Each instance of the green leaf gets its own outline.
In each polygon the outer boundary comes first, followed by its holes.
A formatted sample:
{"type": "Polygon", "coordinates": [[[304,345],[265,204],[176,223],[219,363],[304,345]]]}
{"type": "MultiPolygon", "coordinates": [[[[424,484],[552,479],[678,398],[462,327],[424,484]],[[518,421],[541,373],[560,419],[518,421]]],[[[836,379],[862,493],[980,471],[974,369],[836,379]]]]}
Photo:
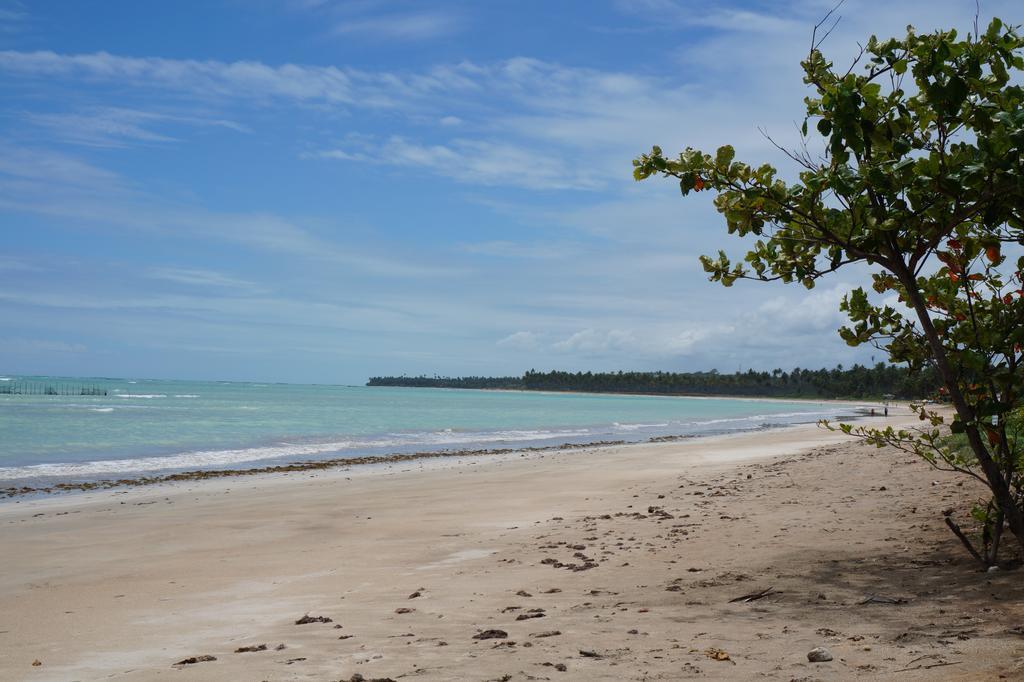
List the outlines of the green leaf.
{"type": "Polygon", "coordinates": [[[735,156],[735,151],[733,147],[729,145],[725,145],[718,148],[715,161],[717,166],[722,167],[726,167],[731,163],[735,156]]]}
{"type": "MultiPolygon", "coordinates": [[[[858,262],[848,275],[872,282],[874,291],[855,285],[839,304],[848,321],[838,333],[850,346],[874,344],[912,378],[947,367],[944,388],[958,407],[947,421],[927,417],[933,428],[928,431],[854,428],[846,432],[880,448],[894,444],[942,467],[978,474],[980,463],[991,464],[1015,482],[1024,480],[1024,328],[1024,260],[1017,245],[1024,242],[1024,36],[996,19],[984,35],[961,40],[953,30],[918,35],[909,26],[904,36],[866,42],[869,76],[837,68],[815,49],[802,64],[808,91],[801,134],[805,135],[812,119],[825,144],[786,168],[737,162],[731,147],[722,147],[712,156],[689,148],[675,160],[666,160],[658,153],[638,158],[637,178],[663,174],[673,177],[687,196],[698,178],[716,193],[713,204],[722,216],[727,233],[741,238],[756,235],[744,258],[733,265],[724,255],[700,260],[710,280],[729,287],[743,278],[773,280],[810,287],[823,277],[858,262]],[[1014,438],[1002,438],[1013,415],[1019,415],[1014,438]],[[977,428],[983,441],[964,444],[967,429],[977,428]],[[936,331],[930,341],[919,332],[930,327],[936,331]],[[899,305],[879,301],[897,298],[899,305]]],[[[1014,498],[1000,501],[1023,509],[1024,503],[1014,498]]]]}

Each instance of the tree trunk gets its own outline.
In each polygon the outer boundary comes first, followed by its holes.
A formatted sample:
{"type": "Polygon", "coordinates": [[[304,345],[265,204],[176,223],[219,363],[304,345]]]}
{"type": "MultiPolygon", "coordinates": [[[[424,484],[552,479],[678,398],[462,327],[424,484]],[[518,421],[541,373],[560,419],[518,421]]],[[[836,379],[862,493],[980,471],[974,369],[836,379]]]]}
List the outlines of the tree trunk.
{"type": "Polygon", "coordinates": [[[996,503],[1004,514],[1008,526],[1024,551],[1024,513],[1014,500],[1007,481],[982,441],[973,412],[959,387],[956,376],[948,361],[944,347],[933,325],[928,311],[913,274],[905,269],[895,272],[907,292],[932,351],[932,354],[960,420],[965,426],[965,434],[992,491],[996,503]]]}

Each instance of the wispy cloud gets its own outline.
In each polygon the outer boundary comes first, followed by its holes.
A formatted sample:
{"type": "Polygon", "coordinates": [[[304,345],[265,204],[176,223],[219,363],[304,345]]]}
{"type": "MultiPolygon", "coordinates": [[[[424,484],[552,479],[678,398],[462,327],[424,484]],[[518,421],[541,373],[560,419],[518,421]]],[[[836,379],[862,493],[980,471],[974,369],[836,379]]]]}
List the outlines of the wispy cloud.
{"type": "Polygon", "coordinates": [[[153,131],[149,127],[161,124],[180,124],[202,127],[215,127],[241,132],[249,132],[248,128],[229,120],[186,115],[178,115],[118,107],[94,107],[81,112],[67,113],[26,113],[25,118],[28,122],[45,128],[58,138],[73,143],[101,147],[121,147],[131,143],[164,143],[176,141],[174,137],[153,131]]]}
{"type": "MultiPolygon", "coordinates": [[[[117,174],[91,164],[76,157],[41,148],[29,148],[11,144],[0,140],[0,187],[5,176],[22,181],[26,181],[82,190],[95,190],[114,191],[125,187],[124,180],[117,174]]],[[[17,200],[21,197],[11,197],[17,200]]]]}
{"type": "Polygon", "coordinates": [[[541,335],[530,331],[517,331],[499,340],[496,345],[500,347],[521,351],[533,351],[541,348],[541,335]]]}
{"type": "Polygon", "coordinates": [[[458,277],[466,272],[457,268],[439,266],[377,254],[360,247],[329,239],[297,221],[269,212],[240,213],[210,210],[200,206],[175,204],[162,197],[127,188],[127,181],[119,175],[84,162],[72,155],[0,144],[0,209],[60,218],[65,223],[92,225],[134,231],[144,230],[198,240],[234,244],[273,255],[344,266],[360,273],[385,277],[458,277]],[[5,175],[12,179],[5,183],[5,175]]]}
{"type": "MultiPolygon", "coordinates": [[[[521,362],[558,368],[788,366],[829,364],[848,350],[833,333],[842,287],[805,292],[752,284],[727,292],[706,283],[695,256],[719,248],[725,235],[708,193],[681,203],[671,182],[632,183],[630,160],[656,143],[670,151],[732,143],[745,161],[784,161],[756,129],[763,125],[785,145],[803,112],[799,60],[806,51],[811,26],[830,7],[828,0],[706,3],[695,10],[687,0],[631,1],[610,21],[617,29],[649,32],[656,40],[601,36],[618,56],[613,65],[571,35],[545,45],[543,54],[491,60],[501,43],[481,49],[477,37],[431,51],[430,39],[455,35],[475,22],[505,15],[458,2],[456,15],[413,1],[274,0],[288,10],[279,32],[304,31],[303,63],[282,63],[258,45],[245,45],[246,60],[66,52],[68,43],[13,39],[7,45],[54,45],[57,51],[0,51],[0,77],[9,96],[0,148],[0,210],[12,225],[25,225],[32,257],[0,264],[0,271],[81,258],[60,272],[3,277],[3,314],[17,313],[25,338],[104,339],[93,347],[134,345],[221,353],[237,343],[291,364],[301,348],[357,357],[340,375],[357,380],[369,357],[380,358],[380,371],[522,371],[521,362]],[[222,134],[209,147],[179,143],[217,132],[222,134]],[[57,141],[80,145],[72,154],[57,141]],[[466,61],[449,61],[463,47],[466,61]]],[[[846,0],[846,17],[826,46],[843,57],[870,33],[898,34],[909,20],[949,26],[973,14],[973,2],[918,0],[885,4],[846,0]]],[[[1020,17],[1019,0],[990,0],[985,10],[1020,17]]],[[[574,19],[582,25],[611,15],[579,6],[574,19]]],[[[322,379],[326,356],[311,362],[308,376],[322,379]]],[[[230,55],[239,44],[228,42],[216,54],[230,55]]]]}
{"type": "Polygon", "coordinates": [[[0,54],[0,70],[22,77],[77,78],[147,89],[159,88],[193,96],[221,96],[247,100],[276,99],[369,107],[400,106],[411,103],[422,104],[425,97],[470,94],[476,97],[485,92],[542,106],[549,110],[582,109],[587,105],[572,98],[582,90],[592,97],[624,96],[655,85],[657,81],[620,73],[569,67],[532,58],[518,57],[489,64],[479,64],[469,61],[435,65],[408,72],[368,71],[345,66],[285,64],[273,65],[258,61],[224,61],[121,56],[105,52],[66,54],[49,51],[24,52],[4,49],[0,54]]]}
{"type": "Polygon", "coordinates": [[[204,288],[211,287],[241,290],[254,293],[263,291],[261,287],[250,281],[235,278],[216,271],[190,268],[161,267],[152,269],[147,273],[150,278],[204,288]]]}
{"type": "Polygon", "coordinates": [[[561,259],[579,255],[583,245],[566,242],[540,243],[528,243],[503,240],[485,242],[467,243],[460,245],[461,250],[468,253],[501,258],[544,260],[561,259]]]}
{"type": "Polygon", "coordinates": [[[376,145],[369,141],[354,149],[327,149],[308,156],[330,159],[363,162],[409,168],[419,168],[469,184],[492,186],[511,186],[536,190],[599,189],[606,184],[605,178],[587,168],[569,165],[560,155],[548,153],[528,145],[475,139],[456,139],[443,144],[426,144],[409,140],[399,136],[393,136],[382,143],[376,145]]]}
{"type": "Polygon", "coordinates": [[[433,7],[424,10],[424,3],[399,0],[284,0],[291,9],[312,13],[331,27],[330,34],[350,39],[405,41],[422,41],[451,36],[461,31],[467,24],[465,12],[433,7]]]}
{"type": "MultiPolygon", "coordinates": [[[[726,31],[774,34],[804,24],[793,18],[793,14],[804,15],[806,6],[811,3],[789,3],[785,17],[777,13],[761,12],[745,8],[730,7],[725,3],[705,4],[696,8],[692,2],[683,2],[679,0],[617,0],[616,5],[626,13],[643,16],[651,21],[651,25],[666,29],[676,29],[687,26],[709,27],[726,31]]],[[[821,3],[814,3],[817,9],[821,8],[821,3]]]]}
{"type": "Polygon", "coordinates": [[[36,265],[19,258],[0,256],[0,272],[37,272],[43,270],[36,265]]]}
{"type": "Polygon", "coordinates": [[[250,99],[285,98],[302,101],[350,102],[353,98],[352,76],[337,67],[306,67],[289,64],[274,67],[255,61],[230,62],[168,59],[156,57],[123,57],[104,52],[74,55],[64,55],[49,51],[24,52],[0,50],[0,68],[16,75],[90,79],[96,81],[113,81],[126,85],[150,88],[168,88],[196,95],[237,97],[250,99]]]}
{"type": "MultiPolygon", "coordinates": [[[[484,64],[467,61],[426,67],[412,72],[365,71],[347,67],[122,57],[103,52],[83,55],[0,51],[0,70],[27,78],[49,77],[113,83],[146,91],[160,87],[181,98],[222,98],[229,104],[273,102],[374,111],[387,108],[405,116],[404,121],[433,119],[439,127],[432,136],[394,132],[375,135],[376,145],[327,145],[305,155],[347,161],[368,161],[424,170],[468,184],[518,187],[538,190],[597,189],[629,179],[630,159],[655,141],[671,146],[682,131],[699,128],[710,143],[730,141],[742,151],[746,140],[759,149],[771,149],[750,123],[748,138],[735,139],[736,122],[742,119],[739,97],[714,96],[718,84],[687,82],[618,71],[576,67],[525,57],[484,64]],[[437,139],[437,131],[459,129],[458,138],[437,139]]],[[[52,125],[67,124],[82,138],[108,142],[116,135],[157,142],[164,133],[150,130],[138,118],[105,116],[93,121],[47,115],[40,119],[52,125]]]]}
{"type": "Polygon", "coordinates": [[[345,36],[355,36],[373,39],[421,40],[434,39],[451,35],[461,30],[464,24],[462,17],[453,14],[440,12],[422,12],[405,14],[390,14],[345,20],[337,24],[333,30],[335,34],[345,36]]]}
{"type": "Polygon", "coordinates": [[[25,118],[31,123],[48,129],[57,137],[71,142],[95,146],[121,146],[127,141],[152,142],[172,142],[174,138],[147,130],[141,124],[152,119],[141,112],[130,112],[126,110],[96,111],[90,114],[46,113],[26,114],[25,118]]]}
{"type": "Polygon", "coordinates": [[[78,354],[87,352],[88,348],[84,345],[79,343],[70,343],[63,341],[40,339],[12,338],[0,338],[0,350],[13,355],[58,353],[62,354],[71,353],[78,354]]]}
{"type": "Polygon", "coordinates": [[[24,30],[30,17],[23,3],[17,0],[7,0],[0,4],[0,34],[9,34],[18,33],[24,30]]]}
{"type": "Polygon", "coordinates": [[[538,190],[582,189],[598,189],[605,184],[603,180],[589,173],[587,169],[571,167],[556,155],[545,154],[540,150],[504,143],[481,140],[457,139],[446,145],[424,145],[398,137],[393,137],[386,143],[382,159],[387,163],[399,166],[419,166],[463,182],[485,185],[509,185],[538,190]]]}

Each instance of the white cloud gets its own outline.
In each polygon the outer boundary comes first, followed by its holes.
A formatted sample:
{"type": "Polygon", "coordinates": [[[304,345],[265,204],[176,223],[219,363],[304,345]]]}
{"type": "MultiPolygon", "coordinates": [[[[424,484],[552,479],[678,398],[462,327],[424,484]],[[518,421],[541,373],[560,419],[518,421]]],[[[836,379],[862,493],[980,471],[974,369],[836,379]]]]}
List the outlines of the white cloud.
{"type": "Polygon", "coordinates": [[[590,355],[624,351],[636,345],[636,340],[632,331],[620,330],[613,330],[601,331],[593,329],[585,329],[574,333],[567,338],[553,344],[552,349],[562,352],[579,353],[590,355]]]}
{"type": "Polygon", "coordinates": [[[645,359],[666,359],[690,354],[698,343],[709,336],[710,330],[706,328],[677,330],[652,328],[645,329],[641,332],[631,329],[613,329],[601,330],[589,328],[577,332],[566,338],[553,344],[552,349],[557,352],[589,356],[603,356],[614,355],[622,357],[639,356],[645,359]]]}
{"type": "Polygon", "coordinates": [[[315,155],[323,158],[376,163],[404,168],[417,167],[466,183],[489,186],[509,186],[548,191],[572,189],[593,190],[606,186],[605,180],[585,167],[571,165],[557,155],[527,146],[481,140],[457,139],[445,144],[421,144],[396,135],[379,145],[367,144],[365,150],[332,149],[319,152],[315,155]],[[374,146],[375,154],[368,151],[374,146]]]}
{"type": "Polygon", "coordinates": [[[461,244],[461,249],[468,253],[504,258],[513,258],[543,260],[560,259],[569,257],[578,254],[581,248],[579,244],[563,243],[524,243],[502,240],[485,242],[461,244]]]}
{"type": "Polygon", "coordinates": [[[125,115],[125,111],[106,115],[100,114],[62,114],[52,113],[28,114],[26,117],[29,122],[49,129],[58,137],[72,142],[95,146],[121,146],[125,140],[144,142],[172,142],[174,138],[159,134],[146,129],[141,124],[147,117],[136,115],[125,115]]]}
{"type": "Polygon", "coordinates": [[[698,343],[709,336],[709,331],[688,329],[675,333],[667,335],[655,340],[659,351],[667,355],[685,355],[691,353],[698,343]]]}
{"type": "MultiPolygon", "coordinates": [[[[226,242],[284,257],[300,258],[309,261],[341,265],[361,273],[386,277],[450,277],[462,275],[466,271],[377,254],[360,247],[331,240],[297,221],[266,212],[234,213],[209,210],[199,206],[175,204],[163,198],[124,188],[126,181],[118,175],[90,165],[71,155],[0,144],[0,209],[60,218],[66,223],[99,225],[106,229],[146,230],[207,241],[226,242]]],[[[332,232],[338,232],[341,226],[334,224],[332,232]]]]}
{"type": "MultiPolygon", "coordinates": [[[[792,18],[746,9],[731,8],[721,3],[704,5],[696,9],[692,3],[686,4],[677,0],[620,0],[615,4],[624,12],[648,17],[653,22],[652,26],[667,30],[688,26],[699,26],[719,29],[731,32],[776,33],[800,24],[792,18]]],[[[802,3],[791,3],[789,15],[793,9],[792,5],[798,5],[802,3]]]]}
{"type": "Polygon", "coordinates": [[[12,34],[21,32],[27,27],[30,17],[23,3],[18,0],[7,0],[4,7],[0,7],[0,34],[12,34]]]}
{"type": "MultiPolygon", "coordinates": [[[[116,314],[137,322],[141,320],[143,329],[149,322],[143,316],[153,314],[158,318],[181,317],[204,320],[209,323],[257,326],[308,328],[332,331],[363,331],[377,333],[401,332],[406,333],[422,332],[426,327],[424,320],[419,318],[410,310],[397,310],[380,305],[356,301],[348,302],[328,302],[284,297],[258,296],[229,296],[206,293],[191,295],[146,293],[120,295],[94,286],[90,291],[32,291],[0,290],[0,301],[21,306],[59,309],[71,313],[116,314]]],[[[167,324],[161,324],[150,330],[159,332],[167,324]]]]}
{"type": "Polygon", "coordinates": [[[261,289],[252,282],[232,277],[219,272],[209,270],[188,268],[163,267],[151,269],[148,273],[149,278],[168,281],[191,286],[206,287],[213,287],[244,290],[253,292],[261,289]]]}
{"type": "Polygon", "coordinates": [[[390,14],[345,20],[335,26],[333,30],[335,34],[346,36],[358,36],[376,39],[420,40],[434,39],[451,35],[459,31],[464,23],[460,17],[451,14],[439,12],[423,12],[407,14],[390,14]]]}
{"type": "Polygon", "coordinates": [[[847,322],[846,316],[839,310],[840,301],[854,286],[843,281],[829,286],[819,286],[796,299],[791,296],[780,296],[769,300],[759,306],[756,313],[760,320],[791,333],[825,332],[833,332],[847,322]]]}
{"type": "Polygon", "coordinates": [[[307,152],[302,155],[303,158],[315,158],[339,160],[363,162],[372,162],[374,159],[368,155],[361,152],[352,152],[339,149],[330,149],[312,153],[307,152]]]}
{"type": "Polygon", "coordinates": [[[41,339],[7,338],[0,338],[0,349],[7,353],[21,355],[21,354],[54,353],[64,354],[71,353],[77,354],[87,352],[88,348],[83,344],[41,339]]]}
{"type": "Polygon", "coordinates": [[[144,111],[119,107],[96,107],[79,112],[69,113],[29,113],[24,116],[30,123],[46,128],[56,137],[72,143],[102,147],[121,147],[131,142],[154,143],[174,142],[175,138],[150,130],[147,126],[162,124],[183,124],[192,126],[225,128],[239,132],[249,132],[247,128],[234,122],[222,119],[144,111]]]}
{"type": "MultiPolygon", "coordinates": [[[[738,103],[741,95],[721,97],[718,82],[700,84],[701,78],[675,79],[569,66],[521,56],[485,65],[465,61],[428,67],[410,73],[372,72],[343,67],[125,57],[102,52],[78,55],[0,51],[0,70],[24,77],[76,78],[144,89],[163,88],[182,98],[225,98],[232,103],[274,102],[365,109],[389,108],[416,118],[434,115],[443,128],[459,127],[475,133],[444,141],[421,141],[402,134],[383,135],[383,149],[338,147],[304,155],[352,161],[377,159],[384,163],[419,167],[464,183],[492,186],[504,185],[538,190],[595,189],[630,179],[631,159],[657,141],[669,148],[683,141],[681,134],[698,128],[706,145],[732,142],[742,152],[745,147],[768,151],[771,146],[757,135],[755,123],[738,103]],[[736,130],[745,126],[749,131],[737,139],[736,130]]],[[[142,139],[155,135],[135,121],[117,120],[90,124],[118,128],[122,134],[142,139]]],[[[84,128],[86,120],[64,121],[84,128]]]]}
{"type": "Polygon", "coordinates": [[[541,344],[540,336],[534,332],[528,331],[519,331],[499,340],[496,345],[507,348],[523,351],[533,351],[539,349],[541,344]]]}
{"type": "MultiPolygon", "coordinates": [[[[762,124],[785,143],[803,112],[799,60],[806,52],[811,26],[829,6],[827,0],[799,0],[752,9],[717,2],[689,11],[683,2],[647,2],[648,20],[621,22],[653,31],[702,26],[675,50],[668,35],[657,62],[597,69],[527,57],[483,63],[409,64],[403,71],[363,70],[349,66],[131,57],[106,53],[0,52],[0,80],[74,94],[66,114],[59,106],[27,118],[62,139],[95,146],[163,145],[193,124],[228,129],[230,120],[268,122],[246,154],[281,152],[362,165],[358,171],[408,182],[427,174],[478,187],[472,236],[460,225],[446,226],[424,253],[406,254],[387,224],[353,225],[261,210],[262,197],[247,211],[211,210],[193,198],[174,200],[182,187],[145,186],[146,176],[118,176],[79,158],[38,149],[0,147],[0,208],[46,216],[63,230],[86,224],[113,241],[137,232],[185,245],[272,255],[274,266],[244,278],[176,260],[177,266],[133,273],[133,284],[100,291],[46,292],[23,276],[25,292],[4,301],[21,306],[64,306],[47,322],[69,326],[96,318],[119,330],[131,325],[138,338],[151,334],[159,317],[177,313],[211,329],[210,345],[188,324],[194,347],[229,347],[231,336],[218,325],[260,331],[277,322],[283,347],[326,348],[352,329],[374,338],[361,347],[386,358],[415,357],[416,371],[448,357],[455,372],[475,366],[485,371],[515,348],[554,366],[588,368],[640,365],[654,367],[821,366],[849,352],[833,332],[844,321],[837,304],[847,285],[824,282],[816,291],[742,283],[728,293],[706,282],[694,259],[721,246],[740,252],[743,243],[728,238],[707,192],[683,202],[671,182],[632,183],[630,159],[656,142],[671,153],[689,144],[707,149],[729,142],[750,162],[780,160],[755,127],[762,124]],[[276,276],[287,269],[301,269],[305,296],[292,295],[276,276]],[[536,190],[533,200],[495,193],[494,186],[536,190]],[[477,273],[449,267],[446,260],[485,264],[477,273]],[[497,212],[493,224],[475,214],[483,204],[497,212]],[[386,234],[375,246],[364,241],[367,230],[386,234]],[[79,105],[116,97],[120,107],[79,105]],[[318,295],[350,297],[344,302],[307,300],[318,295]],[[398,348],[416,331],[416,350],[398,348]],[[123,105],[137,95],[143,103],[135,111],[123,105]],[[304,338],[306,328],[326,330],[317,338],[304,338]]],[[[884,4],[847,0],[847,17],[825,47],[844,56],[873,31],[885,36],[901,33],[908,14],[949,26],[973,15],[973,3],[913,0],[884,4]]],[[[395,5],[292,0],[322,14],[324,31],[347,19],[346,39],[397,29],[411,39],[445,27],[430,21],[389,28],[373,24],[378,9],[398,13],[395,5]]],[[[1020,11],[1010,2],[986,3],[986,9],[1012,17],[1020,11]]]]}
{"type": "Polygon", "coordinates": [[[41,268],[22,259],[3,256],[0,256],[0,272],[38,272],[43,270],[41,268]]]}
{"type": "Polygon", "coordinates": [[[289,64],[274,67],[255,61],[222,62],[218,61],[180,60],[151,57],[142,58],[117,56],[106,52],[74,55],[64,55],[49,51],[24,52],[0,51],[0,68],[14,74],[25,76],[80,78],[99,81],[111,81],[136,87],[167,88],[198,95],[217,95],[253,99],[275,97],[306,101],[317,100],[339,103],[350,102],[353,98],[352,75],[335,67],[306,67],[289,64]]]}
{"type": "Polygon", "coordinates": [[[373,109],[381,107],[395,108],[414,103],[422,105],[424,97],[482,89],[497,73],[493,67],[482,67],[469,62],[434,66],[407,75],[384,71],[366,71],[345,66],[302,65],[289,63],[272,65],[257,61],[226,61],[122,56],[104,52],[81,54],[63,54],[46,50],[30,52],[0,49],[0,70],[24,78],[52,78],[73,79],[149,90],[160,89],[164,95],[205,98],[211,97],[249,102],[277,101],[298,103],[355,106],[373,109]]]}
{"type": "Polygon", "coordinates": [[[121,177],[114,173],[88,163],[76,157],[40,148],[29,148],[8,144],[0,139],[0,182],[5,175],[21,182],[30,182],[43,183],[47,186],[61,186],[90,191],[102,190],[110,192],[122,189],[125,183],[121,177]]]}
{"type": "MultiPolygon", "coordinates": [[[[667,75],[586,68],[521,56],[490,63],[461,62],[423,67],[406,72],[368,71],[342,66],[187,60],[118,56],[103,52],[73,55],[50,52],[0,51],[0,70],[25,77],[71,78],[116,83],[119,87],[158,88],[183,97],[218,97],[242,103],[272,101],[354,109],[390,109],[475,133],[452,140],[417,139],[395,126],[378,137],[388,142],[393,163],[419,167],[464,183],[537,189],[600,188],[629,180],[631,159],[657,142],[669,151],[689,144],[709,148],[731,142],[742,159],[781,161],[781,157],[756,130],[761,125],[786,144],[795,139],[792,123],[803,115],[801,100],[806,91],[799,65],[809,43],[810,28],[831,5],[818,0],[798,0],[757,10],[725,3],[699,9],[679,1],[655,0],[621,5],[625,12],[669,26],[707,26],[711,29],[665,57],[681,61],[680,72],[667,75]]],[[[872,31],[883,35],[901,32],[909,19],[925,17],[927,27],[953,25],[974,14],[964,3],[915,1],[878,6],[851,0],[843,7],[844,19],[825,47],[841,61],[872,31]]],[[[352,32],[358,28],[414,32],[450,25],[453,17],[435,12],[378,14],[374,3],[341,10],[352,32]]],[[[345,146],[305,155],[359,162],[381,156],[345,146]]],[[[156,142],[163,133],[143,129],[137,122],[123,134],[156,142]]],[[[985,11],[1013,17],[1013,2],[986,3],[985,11]]]]}

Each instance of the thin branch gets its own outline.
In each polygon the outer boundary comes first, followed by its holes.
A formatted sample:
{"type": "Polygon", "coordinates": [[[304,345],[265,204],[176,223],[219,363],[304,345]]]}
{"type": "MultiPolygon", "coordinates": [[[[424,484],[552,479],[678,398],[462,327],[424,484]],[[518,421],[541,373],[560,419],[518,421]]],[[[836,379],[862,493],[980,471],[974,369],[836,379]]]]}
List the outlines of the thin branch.
{"type": "Polygon", "coordinates": [[[809,170],[813,171],[818,169],[808,157],[804,157],[793,151],[786,149],[776,142],[767,132],[765,128],[758,126],[757,131],[771,144],[791,160],[809,170]]]}
{"type": "Polygon", "coordinates": [[[824,34],[820,39],[817,39],[818,30],[823,27],[844,3],[846,0],[840,0],[814,27],[812,31],[812,36],[810,52],[814,52],[825,41],[841,20],[841,15],[836,16],[835,20],[832,25],[824,34]]]}
{"type": "Polygon", "coordinates": [[[987,563],[978,552],[973,545],[960,528],[948,515],[944,518],[946,524],[954,534],[961,542],[970,554],[980,563],[987,566],[987,563]]]}
{"type": "Polygon", "coordinates": [[[859,52],[853,60],[850,66],[844,75],[844,78],[852,73],[854,69],[860,61],[864,53],[866,48],[858,42],[859,52]]]}

